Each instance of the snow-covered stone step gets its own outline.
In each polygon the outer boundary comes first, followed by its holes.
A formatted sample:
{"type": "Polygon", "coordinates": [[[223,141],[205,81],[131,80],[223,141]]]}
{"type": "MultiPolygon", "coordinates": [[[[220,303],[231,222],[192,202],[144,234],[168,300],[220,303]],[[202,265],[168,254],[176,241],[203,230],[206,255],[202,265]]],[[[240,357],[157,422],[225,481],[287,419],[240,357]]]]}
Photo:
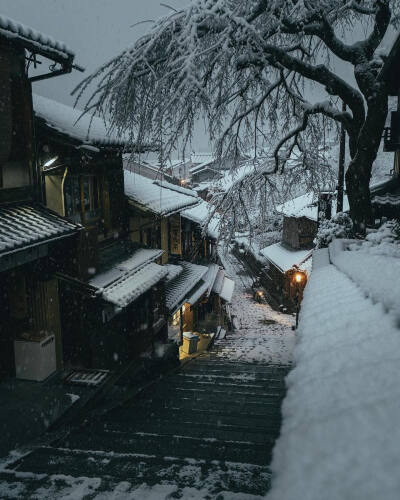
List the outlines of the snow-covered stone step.
{"type": "MultiPolygon", "coordinates": [[[[236,380],[235,379],[221,380],[215,377],[211,380],[203,380],[198,378],[194,379],[193,377],[181,377],[175,381],[175,389],[178,391],[183,390],[192,391],[196,391],[200,393],[207,393],[211,392],[218,393],[228,393],[236,391],[241,394],[256,395],[262,395],[273,389],[280,391],[284,390],[284,381],[275,381],[268,383],[268,381],[256,383],[252,378],[236,380]]],[[[160,382],[160,387],[163,385],[160,382]]]]}
{"type": "Polygon", "coordinates": [[[199,371],[193,371],[178,375],[187,379],[192,379],[194,383],[200,382],[217,383],[223,384],[227,383],[231,384],[233,382],[239,386],[242,382],[245,385],[255,382],[267,386],[271,384],[279,384],[284,389],[285,387],[284,378],[278,374],[265,374],[257,373],[257,374],[249,372],[240,374],[227,372],[224,370],[214,370],[212,371],[203,370],[199,371]]]}
{"type": "Polygon", "coordinates": [[[187,487],[208,488],[210,498],[215,498],[221,491],[238,492],[243,494],[264,495],[269,485],[270,473],[267,467],[240,463],[212,461],[143,455],[123,454],[52,448],[41,448],[18,464],[18,470],[0,474],[0,491],[7,491],[14,495],[5,495],[1,498],[43,498],[39,492],[52,492],[52,498],[68,498],[73,499],[92,498],[91,493],[111,493],[104,498],[126,498],[141,498],[145,498],[145,491],[134,496],[129,496],[139,485],[145,483],[150,486],[161,483],[175,485],[176,490],[187,487]],[[122,481],[130,487],[122,491],[120,487],[122,481]],[[86,492],[87,498],[81,495],[86,492]],[[2,490],[3,485],[8,489],[2,490]]]}
{"type": "Polygon", "coordinates": [[[213,438],[200,438],[180,436],[172,436],[160,434],[134,434],[123,432],[119,434],[105,432],[100,434],[87,432],[75,432],[57,446],[66,448],[108,452],[153,455],[164,457],[169,456],[182,458],[207,459],[221,460],[260,465],[268,465],[271,459],[272,447],[246,441],[220,441],[213,438]]]}
{"type": "Polygon", "coordinates": [[[137,403],[137,408],[143,407],[151,409],[156,413],[162,408],[179,410],[192,409],[200,412],[222,414],[227,413],[246,416],[247,415],[254,415],[265,416],[274,415],[279,412],[280,404],[280,399],[269,402],[250,402],[235,400],[227,401],[223,407],[221,407],[221,398],[213,401],[207,398],[185,399],[168,401],[160,398],[159,400],[145,400],[137,403]]]}
{"type": "Polygon", "coordinates": [[[193,422],[193,425],[210,425],[216,427],[222,427],[226,426],[235,429],[239,429],[246,428],[249,433],[253,432],[269,432],[270,429],[279,429],[281,418],[280,412],[275,412],[268,416],[262,415],[251,415],[241,412],[232,412],[227,407],[224,411],[206,410],[201,411],[195,408],[178,409],[170,408],[161,408],[156,411],[152,408],[132,408],[121,410],[109,417],[107,422],[114,422],[119,423],[124,426],[133,422],[154,421],[179,423],[182,422],[193,422]]]}
{"type": "Polygon", "coordinates": [[[130,436],[139,435],[143,433],[150,434],[160,434],[172,436],[178,435],[190,438],[206,439],[210,442],[225,441],[252,442],[272,446],[276,437],[277,427],[269,429],[267,427],[261,430],[250,432],[243,426],[242,428],[232,427],[227,428],[214,423],[203,424],[198,422],[177,422],[147,419],[140,421],[137,420],[125,423],[122,429],[120,422],[110,422],[106,423],[100,422],[91,426],[91,432],[108,433],[114,433],[118,435],[129,433],[130,436]]]}
{"type": "Polygon", "coordinates": [[[199,391],[189,390],[182,388],[178,389],[162,387],[157,387],[153,392],[151,397],[137,399],[139,405],[143,402],[149,403],[154,402],[161,405],[165,403],[169,404],[170,402],[179,403],[184,400],[189,400],[195,402],[199,401],[216,402],[221,404],[221,397],[225,405],[234,405],[236,404],[241,406],[245,403],[251,405],[275,405],[280,406],[280,402],[283,396],[282,391],[275,389],[266,389],[264,393],[252,394],[245,391],[241,391],[239,387],[235,390],[223,391],[199,391]]]}

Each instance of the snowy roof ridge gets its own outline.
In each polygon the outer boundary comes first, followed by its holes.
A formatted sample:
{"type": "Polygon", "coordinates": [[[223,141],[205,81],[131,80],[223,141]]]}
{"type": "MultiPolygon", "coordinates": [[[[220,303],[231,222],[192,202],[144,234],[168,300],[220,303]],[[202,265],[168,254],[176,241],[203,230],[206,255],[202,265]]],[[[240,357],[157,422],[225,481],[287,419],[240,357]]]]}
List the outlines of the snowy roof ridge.
{"type": "Polygon", "coordinates": [[[160,186],[160,187],[181,193],[197,198],[198,197],[198,193],[193,190],[174,184],[170,183],[167,181],[156,179],[157,180],[153,180],[153,184],[160,186]]]}
{"type": "Polygon", "coordinates": [[[123,276],[123,278],[112,284],[102,291],[102,295],[105,300],[121,308],[125,307],[131,303],[166,276],[169,272],[162,266],[151,262],[136,270],[131,274],[123,276]]]}
{"type": "Polygon", "coordinates": [[[131,201],[135,202],[154,213],[163,216],[169,216],[175,213],[179,213],[186,208],[196,205],[200,202],[200,198],[189,195],[179,190],[164,187],[164,183],[156,183],[151,179],[149,179],[137,173],[124,169],[124,188],[125,194],[131,201]]]}
{"type": "Polygon", "coordinates": [[[176,265],[168,263],[163,266],[167,269],[168,273],[166,280],[168,282],[172,280],[178,276],[183,272],[183,267],[179,265],[176,265]]]}
{"type": "Polygon", "coordinates": [[[68,59],[74,58],[75,54],[64,42],[58,41],[51,37],[4,15],[0,15],[0,34],[7,38],[14,39],[25,40],[38,47],[38,49],[46,50],[50,49],[56,52],[60,57],[68,59]]]}
{"type": "Polygon", "coordinates": [[[165,250],[157,249],[150,249],[142,248],[137,250],[131,255],[115,264],[112,268],[98,274],[89,281],[89,285],[96,287],[101,291],[105,290],[109,287],[116,285],[137,272],[149,264],[161,257],[165,250]]]}
{"type": "Polygon", "coordinates": [[[85,144],[91,144],[103,146],[113,146],[111,145],[126,146],[129,144],[129,138],[120,135],[112,131],[110,125],[105,121],[98,117],[85,114],[80,110],[37,94],[33,94],[33,107],[35,116],[45,121],[47,126],[57,131],[81,142],[85,144]]]}

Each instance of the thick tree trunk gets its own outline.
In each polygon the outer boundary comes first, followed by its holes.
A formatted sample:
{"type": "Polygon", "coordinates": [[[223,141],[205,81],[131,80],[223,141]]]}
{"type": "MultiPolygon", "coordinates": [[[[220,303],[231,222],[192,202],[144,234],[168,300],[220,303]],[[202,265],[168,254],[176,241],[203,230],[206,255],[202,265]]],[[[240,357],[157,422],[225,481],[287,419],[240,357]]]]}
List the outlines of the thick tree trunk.
{"type": "Polygon", "coordinates": [[[372,167],[377,155],[381,142],[382,133],[384,127],[388,108],[386,92],[382,92],[374,98],[373,103],[369,103],[367,116],[359,134],[356,153],[350,163],[346,173],[346,188],[350,206],[350,215],[353,221],[356,232],[362,235],[365,234],[366,227],[372,223],[373,214],[371,202],[369,185],[371,177],[372,167]]]}

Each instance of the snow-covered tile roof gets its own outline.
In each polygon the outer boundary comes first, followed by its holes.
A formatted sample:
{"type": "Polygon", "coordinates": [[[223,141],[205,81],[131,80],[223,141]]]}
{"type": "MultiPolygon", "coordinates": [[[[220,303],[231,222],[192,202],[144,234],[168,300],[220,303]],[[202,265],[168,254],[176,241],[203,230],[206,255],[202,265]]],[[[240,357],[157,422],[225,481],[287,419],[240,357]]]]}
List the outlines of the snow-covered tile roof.
{"type": "Polygon", "coordinates": [[[0,207],[0,255],[19,250],[32,245],[49,242],[49,241],[75,233],[82,227],[72,223],[41,206],[28,204],[22,204],[0,207]]]}
{"type": "Polygon", "coordinates": [[[168,273],[166,279],[166,281],[170,281],[180,275],[183,271],[183,267],[179,265],[170,264],[166,264],[163,266],[167,269],[168,273]]]}
{"type": "Polygon", "coordinates": [[[283,272],[290,270],[294,265],[298,266],[302,268],[305,262],[312,254],[312,250],[308,249],[294,250],[284,246],[283,244],[279,242],[269,246],[260,250],[260,254],[277,267],[283,272]]]}
{"type": "Polygon", "coordinates": [[[194,287],[198,284],[203,277],[208,271],[208,267],[194,264],[185,261],[181,261],[180,264],[183,268],[183,272],[174,279],[167,283],[166,288],[166,304],[168,309],[172,313],[178,309],[185,301],[194,287]]]}
{"type": "MultiPolygon", "coordinates": [[[[181,212],[181,216],[190,220],[198,224],[203,227],[206,222],[209,218],[213,207],[208,203],[203,200],[201,200],[199,204],[195,206],[185,210],[181,212]]],[[[218,239],[219,235],[220,216],[215,212],[208,224],[207,228],[207,232],[208,236],[214,239],[218,239]]]]}
{"type": "Polygon", "coordinates": [[[40,119],[44,120],[47,126],[67,136],[82,142],[83,144],[103,146],[111,145],[118,146],[125,146],[129,144],[128,138],[120,135],[110,130],[110,125],[102,119],[98,117],[93,117],[89,114],[82,115],[82,111],[76,108],[71,107],[39,95],[33,94],[33,107],[35,115],[40,119]]]}
{"type": "Polygon", "coordinates": [[[208,288],[207,283],[200,281],[198,285],[197,286],[185,300],[185,302],[190,303],[188,304],[193,305],[207,292],[208,288]]]}
{"type": "Polygon", "coordinates": [[[22,42],[28,42],[42,52],[46,52],[50,50],[56,52],[58,56],[62,57],[66,59],[70,59],[74,57],[74,53],[66,44],[27,26],[3,15],[0,15],[0,36],[2,36],[12,40],[18,40],[22,42]]]}
{"type": "Polygon", "coordinates": [[[168,272],[164,267],[154,263],[150,263],[131,274],[128,275],[106,287],[102,292],[102,297],[107,301],[121,308],[125,307],[131,303],[166,276],[168,272]]]}
{"type": "Polygon", "coordinates": [[[203,166],[211,163],[215,161],[215,157],[216,156],[211,153],[192,153],[190,157],[191,162],[195,165],[195,166],[191,168],[196,168],[201,165],[203,166]]]}
{"type": "Polygon", "coordinates": [[[318,200],[314,193],[310,192],[297,197],[286,202],[276,207],[277,212],[288,217],[306,217],[312,220],[317,221],[318,217],[318,200]]]}
{"type": "Polygon", "coordinates": [[[154,181],[138,174],[124,170],[124,184],[126,196],[131,200],[138,203],[154,213],[165,216],[173,214],[191,206],[198,204],[200,200],[194,192],[163,181],[154,181]]]}
{"type": "Polygon", "coordinates": [[[210,264],[207,271],[202,278],[195,289],[191,291],[191,294],[186,300],[189,304],[194,305],[205,293],[208,298],[213,289],[214,283],[220,268],[217,264],[210,264]]]}
{"type": "Polygon", "coordinates": [[[372,199],[372,203],[378,205],[400,206],[400,193],[388,193],[380,196],[376,196],[372,199]]]}
{"type": "Polygon", "coordinates": [[[89,282],[90,285],[99,288],[105,287],[120,278],[136,271],[145,265],[156,260],[161,257],[164,251],[159,249],[137,249],[131,256],[116,263],[109,269],[94,276],[89,282]]]}
{"type": "MultiPolygon", "coordinates": [[[[400,489],[399,458],[400,428],[398,424],[400,408],[400,337],[398,311],[387,309],[377,296],[368,298],[364,287],[358,280],[360,276],[372,283],[386,263],[375,262],[373,274],[368,266],[360,274],[356,273],[352,279],[330,262],[327,248],[314,253],[313,269],[304,294],[295,350],[295,365],[287,378],[288,391],[282,407],[283,421],[281,432],[273,453],[272,470],[274,479],[268,496],[269,500],[321,500],[354,499],[373,500],[378,499],[397,500],[400,489]]],[[[385,289],[390,293],[396,277],[388,277],[385,289]]],[[[341,252],[344,258],[355,252],[341,252]]],[[[399,259],[392,258],[392,266],[399,259]]]]}

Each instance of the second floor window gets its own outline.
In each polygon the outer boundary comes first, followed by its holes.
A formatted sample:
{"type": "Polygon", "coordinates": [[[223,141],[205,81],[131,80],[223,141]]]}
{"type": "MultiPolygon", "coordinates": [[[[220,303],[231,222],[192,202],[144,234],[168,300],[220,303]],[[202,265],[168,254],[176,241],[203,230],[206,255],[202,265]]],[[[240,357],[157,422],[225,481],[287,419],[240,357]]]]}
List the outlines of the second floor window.
{"type": "Polygon", "coordinates": [[[98,177],[91,175],[71,175],[73,176],[68,176],[64,185],[65,203],[65,210],[66,216],[70,217],[72,220],[83,223],[89,223],[96,220],[101,217],[100,196],[98,177]]]}

